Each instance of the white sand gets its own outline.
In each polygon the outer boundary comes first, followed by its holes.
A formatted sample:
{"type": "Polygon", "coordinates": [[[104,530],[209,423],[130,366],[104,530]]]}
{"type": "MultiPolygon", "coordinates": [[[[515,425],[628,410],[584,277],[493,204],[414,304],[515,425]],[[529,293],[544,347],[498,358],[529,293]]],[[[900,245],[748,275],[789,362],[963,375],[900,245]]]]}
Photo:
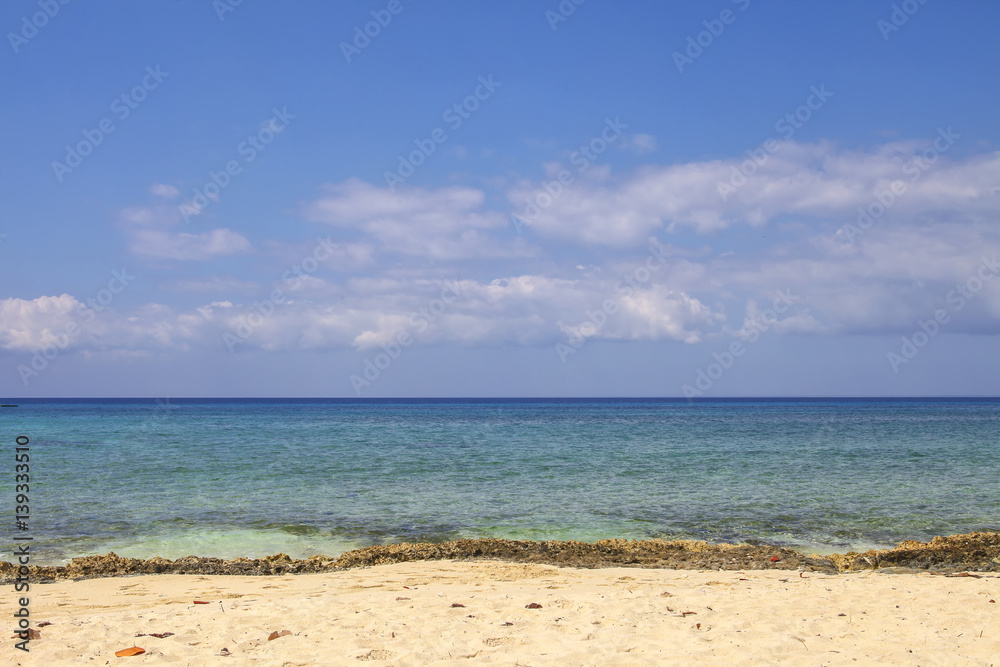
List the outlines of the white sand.
{"type": "Polygon", "coordinates": [[[776,571],[714,572],[618,568],[591,570],[500,563],[417,562],[324,574],[272,577],[246,577],[165,575],[102,579],[32,586],[31,608],[34,625],[49,620],[28,654],[13,649],[13,638],[3,648],[5,664],[42,665],[466,665],[703,665],[769,664],[812,665],[1000,665],[1000,578],[993,574],[978,578],[950,578],[921,574],[858,573],[838,576],[776,571]],[[114,652],[135,645],[147,649],[143,656],[117,658],[114,652]],[[269,633],[287,629],[293,634],[268,641],[269,633]],[[164,640],[135,634],[175,632],[164,640]],[[528,603],[541,603],[542,609],[525,609],[528,603]]]}

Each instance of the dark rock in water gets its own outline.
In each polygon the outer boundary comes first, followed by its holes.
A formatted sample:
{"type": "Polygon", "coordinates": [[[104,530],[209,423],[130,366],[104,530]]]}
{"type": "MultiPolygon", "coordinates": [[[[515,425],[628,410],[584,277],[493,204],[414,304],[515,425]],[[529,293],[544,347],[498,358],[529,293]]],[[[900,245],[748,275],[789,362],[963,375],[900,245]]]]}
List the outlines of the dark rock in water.
{"type": "Polygon", "coordinates": [[[572,541],[521,541],[498,539],[465,539],[437,544],[395,544],[374,546],[345,553],[337,561],[337,567],[353,567],[419,560],[467,559],[485,559],[591,568],[597,567],[626,566],[681,569],[737,570],[748,569],[799,569],[835,572],[836,568],[830,560],[819,557],[809,557],[784,548],[753,545],[711,545],[705,542],[686,540],[681,541],[612,539],[591,543],[572,541]],[[780,555],[780,561],[770,560],[774,555],[780,555]]]}
{"type": "MultiPolygon", "coordinates": [[[[284,554],[279,554],[260,559],[239,558],[234,560],[189,556],[172,561],[157,557],[146,560],[120,557],[113,553],[105,555],[74,558],[67,566],[31,567],[29,576],[32,581],[47,579],[74,579],[141,574],[204,574],[265,575],[331,571],[335,560],[322,556],[317,556],[304,560],[295,560],[284,554]]],[[[17,568],[12,563],[0,562],[0,582],[13,582],[17,568]]]]}
{"type": "MultiPolygon", "coordinates": [[[[804,555],[793,550],[765,545],[710,544],[699,541],[632,540],[614,539],[591,543],[572,541],[523,541],[492,538],[468,539],[437,543],[405,543],[373,546],[348,552],[335,559],[323,556],[295,560],[283,553],[258,559],[240,558],[229,560],[190,556],[172,561],[156,557],[147,560],[121,557],[113,554],[75,558],[66,566],[29,568],[31,582],[140,574],[192,574],[265,575],[329,572],[376,565],[425,560],[493,560],[575,567],[629,567],[713,570],[799,570],[831,573],[883,568],[897,572],[908,570],[945,572],[968,571],[1000,571],[1000,532],[978,533],[938,537],[927,543],[907,541],[892,549],[834,555],[826,557],[804,555]]],[[[17,565],[0,561],[0,584],[11,584],[17,576],[17,565]]]]}
{"type": "Polygon", "coordinates": [[[840,571],[851,571],[890,568],[908,568],[926,571],[948,572],[965,571],[1000,571],[1000,532],[975,532],[944,537],[939,536],[926,543],[908,540],[891,549],[867,551],[863,553],[851,552],[842,555],[836,554],[830,557],[840,571]]]}

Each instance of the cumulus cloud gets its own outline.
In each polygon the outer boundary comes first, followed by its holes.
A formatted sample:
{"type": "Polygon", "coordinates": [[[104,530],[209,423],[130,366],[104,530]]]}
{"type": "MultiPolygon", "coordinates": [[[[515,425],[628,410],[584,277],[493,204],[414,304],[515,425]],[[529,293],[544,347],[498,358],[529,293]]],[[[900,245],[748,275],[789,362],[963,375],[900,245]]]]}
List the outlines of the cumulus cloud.
{"type": "MultiPolygon", "coordinates": [[[[832,334],[883,334],[907,330],[939,309],[952,310],[955,303],[949,304],[948,295],[980,274],[996,276],[988,267],[995,265],[994,257],[1000,257],[1000,232],[986,223],[933,222],[919,225],[902,224],[873,227],[860,243],[850,244],[835,234],[808,234],[798,241],[760,253],[746,253],[702,261],[679,260],[672,275],[675,284],[696,293],[708,293],[734,303],[740,290],[756,296],[761,304],[778,289],[790,290],[807,319],[801,317],[778,330],[787,333],[832,334]]],[[[1000,332],[1000,278],[988,277],[972,301],[967,299],[948,328],[949,332],[1000,332]]],[[[747,308],[747,318],[760,313],[753,304],[747,308]]]]}
{"type": "Polygon", "coordinates": [[[602,304],[599,308],[588,309],[577,316],[577,320],[571,324],[560,323],[560,328],[568,340],[597,339],[621,341],[640,340],[656,341],[671,340],[692,343],[701,341],[706,332],[714,330],[725,318],[697,299],[686,294],[657,286],[650,289],[611,298],[613,313],[602,304]]]}
{"type": "Polygon", "coordinates": [[[204,332],[199,318],[188,314],[178,314],[168,307],[157,304],[150,304],[124,312],[102,305],[91,299],[82,299],[66,294],[58,296],[43,296],[32,300],[14,299],[0,300],[0,349],[18,352],[35,352],[54,349],[64,352],[75,351],[145,352],[152,349],[186,347],[186,343],[200,338],[204,332]]]}
{"type": "Polygon", "coordinates": [[[21,351],[32,351],[56,344],[58,338],[63,345],[70,337],[66,334],[67,326],[76,321],[79,311],[86,306],[67,294],[56,296],[45,296],[30,300],[15,298],[0,300],[0,348],[21,351]]]}
{"type": "Polygon", "coordinates": [[[378,244],[385,251],[443,260],[476,257],[506,257],[527,256],[532,252],[521,238],[509,243],[501,243],[491,232],[505,229],[510,223],[504,213],[484,209],[485,193],[477,189],[465,187],[449,187],[430,189],[402,186],[393,190],[372,185],[358,179],[351,179],[342,183],[325,186],[322,196],[305,206],[304,213],[307,220],[358,230],[378,244]]]}
{"type": "MultiPolygon", "coordinates": [[[[954,158],[944,151],[930,162],[927,141],[889,143],[867,150],[844,150],[830,143],[784,143],[734,192],[722,197],[718,183],[727,182],[746,157],[643,168],[618,176],[608,167],[588,169],[541,210],[520,236],[483,190],[461,186],[426,188],[400,186],[395,192],[355,179],[329,185],[302,209],[306,221],[324,226],[324,272],[283,279],[286,268],[301,265],[318,241],[265,241],[259,253],[270,264],[267,273],[186,278],[171,284],[199,301],[174,308],[159,304],[87,315],[86,299],[67,295],[0,301],[0,349],[29,352],[57,343],[75,321],[79,329],[66,348],[135,351],[193,348],[225,349],[224,334],[247,331],[235,349],[283,350],[352,348],[363,351],[392,343],[404,331],[418,343],[479,346],[553,345],[570,339],[693,343],[715,336],[740,336],[747,322],[765,314],[780,288],[794,295],[770,330],[782,335],[845,335],[907,331],[943,307],[953,316],[948,332],[1000,332],[1000,278],[984,279],[959,312],[948,294],[973,279],[1000,251],[1000,235],[994,223],[1000,204],[1000,153],[954,158]],[[900,180],[907,187],[860,236],[849,237],[843,229],[884,190],[900,180]],[[644,263],[648,244],[670,259],[639,285],[623,291],[620,279],[644,263]],[[277,287],[287,297],[269,308],[266,297],[277,287]],[[382,253],[404,255],[385,262],[382,253]],[[693,243],[690,232],[705,236],[693,243]]],[[[247,239],[230,229],[179,231],[177,207],[155,204],[121,210],[120,223],[133,253],[165,259],[204,261],[254,251],[247,239]]],[[[540,192],[538,183],[521,182],[504,191],[511,203],[540,192]]]]}
{"type": "MultiPolygon", "coordinates": [[[[699,341],[702,327],[714,327],[724,318],[688,295],[654,285],[616,295],[613,283],[572,280],[535,275],[521,275],[487,282],[432,280],[406,282],[386,280],[357,281],[334,303],[296,301],[276,309],[246,337],[248,347],[279,348],[325,348],[350,346],[363,350],[389,344],[405,333],[418,342],[482,346],[555,344],[587,319],[588,309],[600,309],[606,300],[613,297],[620,306],[595,336],[609,340],[656,340],[699,341]]],[[[225,313],[228,325],[235,331],[253,311],[237,307],[225,313]]]]}
{"type": "Polygon", "coordinates": [[[652,135],[643,133],[637,133],[632,135],[628,135],[624,137],[621,146],[624,149],[639,155],[654,152],[658,146],[656,138],[652,135]]]}
{"type": "Polygon", "coordinates": [[[134,232],[129,249],[136,254],[179,260],[203,260],[219,256],[242,254],[251,251],[251,245],[245,237],[231,230],[223,228],[199,234],[183,233],[174,233],[158,230],[138,230],[134,232]]]}
{"type": "Polygon", "coordinates": [[[508,199],[519,212],[527,201],[537,204],[527,219],[532,233],[593,245],[634,245],[653,233],[674,231],[687,227],[701,234],[713,234],[737,224],[760,226],[787,215],[846,222],[857,218],[856,209],[875,203],[877,194],[889,190],[893,182],[901,183],[903,191],[890,206],[885,219],[922,214],[994,214],[1000,211],[1000,152],[951,161],[947,153],[936,149],[932,142],[903,142],[884,145],[868,151],[843,150],[828,142],[809,144],[782,142],[758,165],[749,156],[665,166],[648,166],[614,179],[605,172],[585,175],[548,200],[540,194],[546,191],[537,184],[520,184],[507,192],[508,199]]]}
{"type": "Polygon", "coordinates": [[[82,301],[69,295],[0,301],[0,349],[30,351],[55,343],[72,321],[82,328],[69,347],[91,349],[145,350],[205,348],[224,349],[223,335],[240,334],[237,350],[276,350],[353,348],[364,351],[392,343],[405,333],[417,343],[472,346],[551,345],[573,339],[694,343],[711,336],[741,336],[750,321],[765,317],[779,290],[789,296],[770,330],[786,336],[902,332],[944,307],[954,316],[950,333],[1000,331],[1000,277],[982,266],[997,266],[1000,244],[996,234],[969,231],[948,237],[935,227],[935,240],[915,230],[895,233],[852,254],[835,253],[836,243],[818,246],[808,239],[790,256],[712,255],[675,257],[641,284],[623,289],[621,266],[593,267],[563,275],[521,274],[490,280],[448,280],[380,275],[337,283],[296,281],[294,289],[285,285],[281,303],[267,303],[271,288],[261,287],[258,299],[252,293],[179,311],[155,303],[121,313],[109,309],[86,320],[82,301]],[[970,285],[976,289],[959,313],[947,298],[957,285],[970,285]]]}
{"type": "Polygon", "coordinates": [[[180,196],[180,192],[178,188],[170,185],[157,183],[152,185],[150,188],[150,193],[156,196],[166,199],[174,199],[180,196]]]}
{"type": "Polygon", "coordinates": [[[265,298],[240,302],[215,301],[182,313],[156,303],[124,313],[104,309],[97,317],[73,296],[43,297],[29,302],[13,299],[0,302],[0,347],[12,350],[36,350],[54,342],[74,321],[83,333],[73,335],[74,347],[105,348],[111,344],[121,349],[221,347],[226,332],[240,336],[242,349],[325,349],[351,347],[363,350],[392,342],[403,332],[420,342],[467,345],[554,344],[587,318],[588,309],[599,308],[610,297],[621,305],[597,336],[610,340],[673,340],[696,343],[703,329],[720,323],[722,316],[688,295],[653,284],[617,295],[612,282],[575,280],[534,275],[521,275],[487,282],[434,280],[396,281],[386,279],[353,281],[335,297],[316,301],[291,294],[272,304],[265,298]]]}
{"type": "MultiPolygon", "coordinates": [[[[177,206],[162,204],[128,207],[119,211],[119,226],[129,239],[128,248],[131,253],[151,257],[184,261],[203,260],[252,252],[252,245],[244,236],[228,228],[222,228],[196,233],[174,231],[183,221],[177,206]]],[[[153,185],[153,193],[165,197],[171,196],[171,186],[153,185]]]]}

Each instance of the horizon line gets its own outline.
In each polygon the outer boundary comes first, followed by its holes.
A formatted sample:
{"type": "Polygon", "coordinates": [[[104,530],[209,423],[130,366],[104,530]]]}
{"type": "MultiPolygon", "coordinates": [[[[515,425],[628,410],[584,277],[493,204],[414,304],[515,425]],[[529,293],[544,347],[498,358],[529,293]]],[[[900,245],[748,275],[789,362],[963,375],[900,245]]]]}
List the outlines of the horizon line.
{"type": "Polygon", "coordinates": [[[12,401],[55,400],[93,401],[102,400],[257,400],[311,400],[362,401],[427,400],[479,401],[484,400],[645,400],[691,402],[706,402],[722,400],[936,400],[985,399],[998,400],[1000,396],[986,395],[911,395],[907,396],[889,395],[820,395],[810,396],[764,395],[758,396],[727,396],[686,398],[682,396],[403,396],[381,397],[307,396],[52,396],[6,397],[0,398],[0,402],[12,401]]]}

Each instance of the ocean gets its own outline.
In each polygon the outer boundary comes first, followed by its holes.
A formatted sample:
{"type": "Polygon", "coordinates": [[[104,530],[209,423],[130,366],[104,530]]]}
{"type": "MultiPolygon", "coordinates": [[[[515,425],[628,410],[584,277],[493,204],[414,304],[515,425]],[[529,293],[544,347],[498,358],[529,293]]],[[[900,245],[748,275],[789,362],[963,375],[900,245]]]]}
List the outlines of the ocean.
{"type": "Polygon", "coordinates": [[[62,564],[76,556],[113,552],[126,557],[258,557],[282,552],[298,558],[399,541],[439,541],[469,537],[592,541],[607,538],[699,539],[714,542],[763,542],[819,553],[889,547],[903,540],[1000,528],[1000,399],[741,399],[689,401],[672,399],[7,399],[20,407],[0,409],[0,430],[11,464],[0,485],[12,532],[32,537],[32,564],[62,564]],[[16,531],[14,449],[18,435],[30,439],[30,518],[16,531]]]}

